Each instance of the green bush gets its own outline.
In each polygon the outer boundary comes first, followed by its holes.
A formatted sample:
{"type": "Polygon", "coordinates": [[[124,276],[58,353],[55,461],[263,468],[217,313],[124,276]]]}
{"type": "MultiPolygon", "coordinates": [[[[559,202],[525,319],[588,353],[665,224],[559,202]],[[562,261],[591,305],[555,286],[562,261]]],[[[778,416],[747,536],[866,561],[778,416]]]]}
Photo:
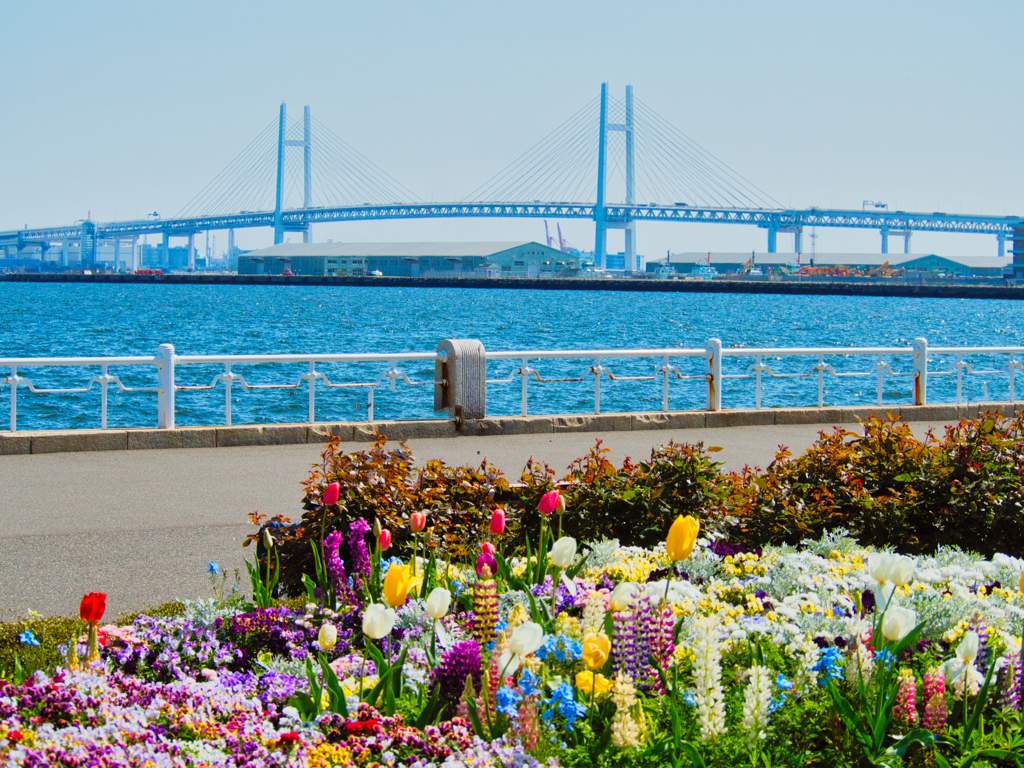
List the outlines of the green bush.
{"type": "Polygon", "coordinates": [[[615,538],[625,545],[650,546],[662,540],[676,515],[692,514],[700,519],[704,530],[725,530],[733,543],[754,547],[820,538],[828,530],[844,527],[864,545],[895,547],[909,554],[931,553],[940,545],[956,546],[990,556],[998,550],[1017,557],[1024,554],[1024,414],[1011,419],[988,415],[949,427],[942,438],[917,439],[907,425],[894,418],[867,420],[858,432],[837,428],[825,433],[804,454],[795,457],[783,447],[767,468],[724,473],[712,457],[717,448],[671,442],[653,450],[647,461],[624,460],[620,467],[612,463],[600,441],[561,478],[547,465],[530,459],[514,487],[494,466],[455,467],[431,460],[418,470],[405,443],[389,450],[382,436],[367,450],[343,455],[338,439],[330,441],[306,482],[302,520],[281,537],[281,585],[287,595],[302,595],[301,574],[314,572],[311,544],[337,529],[347,536],[349,524],[359,517],[371,525],[376,518],[392,532],[393,554],[405,558],[412,552],[409,513],[426,509],[429,546],[448,559],[465,562],[474,559],[495,507],[506,504],[507,529],[500,542],[507,553],[524,551],[525,536],[535,537],[540,524],[537,506],[542,495],[558,486],[567,498],[568,512],[552,524],[580,541],[615,538]],[[319,502],[328,483],[336,481],[342,486],[338,504],[326,508],[319,502]]]}

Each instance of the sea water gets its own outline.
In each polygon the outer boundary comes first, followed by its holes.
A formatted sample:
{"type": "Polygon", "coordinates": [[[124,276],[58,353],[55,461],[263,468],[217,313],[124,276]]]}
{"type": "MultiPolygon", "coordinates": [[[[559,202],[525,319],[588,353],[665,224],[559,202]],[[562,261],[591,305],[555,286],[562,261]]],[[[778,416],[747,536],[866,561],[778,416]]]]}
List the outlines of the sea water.
{"type": "MultiPolygon", "coordinates": [[[[725,347],[907,346],[918,336],[933,346],[1024,346],[1024,303],[1014,301],[861,297],[370,287],[0,283],[0,358],[132,355],[152,355],[160,343],[173,343],[177,354],[331,353],[432,352],[444,338],[480,339],[487,350],[703,348],[708,338],[720,338],[725,347]]],[[[308,386],[297,377],[308,371],[308,364],[234,366],[249,384],[299,385],[287,389],[247,390],[236,383],[232,393],[232,423],[303,422],[308,415],[308,386]]],[[[529,379],[529,414],[594,412],[594,360],[531,360],[529,365],[544,382],[529,379]]],[[[375,419],[432,417],[432,387],[408,386],[401,378],[391,392],[385,363],[317,364],[331,383],[377,383],[373,394],[375,419]]],[[[601,412],[661,410],[663,359],[608,358],[600,361],[618,380],[601,377],[601,412]]],[[[86,394],[37,394],[18,388],[18,429],[92,428],[100,426],[100,389],[96,383],[86,394]]],[[[215,378],[224,366],[179,366],[177,384],[205,388],[176,393],[176,418],[179,425],[224,424],[225,389],[215,378]]],[[[818,403],[817,357],[766,359],[778,378],[763,377],[762,407],[812,406],[818,403]]],[[[835,372],[867,374],[840,378],[824,375],[824,405],[875,405],[877,398],[877,357],[827,357],[835,372]]],[[[316,420],[361,420],[367,417],[367,387],[329,388],[317,384],[316,420]]],[[[974,356],[969,360],[976,370],[1000,370],[998,374],[963,376],[963,401],[1008,399],[1007,356],[974,356]]],[[[488,386],[488,415],[512,415],[522,412],[519,361],[490,361],[488,379],[513,381],[488,386]]],[[[153,392],[125,393],[110,385],[108,426],[156,426],[156,396],[153,392]]],[[[685,379],[670,378],[670,409],[706,407],[705,360],[684,358],[673,363],[685,379]]],[[[100,368],[19,368],[39,388],[83,388],[100,368]]],[[[956,401],[955,356],[930,361],[929,402],[956,401]]],[[[752,407],[756,403],[753,379],[729,378],[722,389],[725,408],[752,407]]],[[[883,403],[912,403],[913,377],[894,377],[884,372],[883,403]]],[[[125,387],[155,387],[155,368],[110,368],[125,387]]],[[[397,368],[413,381],[430,382],[434,377],[433,363],[400,363],[397,368]]],[[[10,385],[0,386],[0,430],[9,428],[10,385]]],[[[753,358],[725,359],[725,374],[746,375],[753,358]]],[[[894,373],[910,373],[910,357],[883,358],[894,373]]],[[[11,372],[0,367],[0,383],[11,372]]]]}

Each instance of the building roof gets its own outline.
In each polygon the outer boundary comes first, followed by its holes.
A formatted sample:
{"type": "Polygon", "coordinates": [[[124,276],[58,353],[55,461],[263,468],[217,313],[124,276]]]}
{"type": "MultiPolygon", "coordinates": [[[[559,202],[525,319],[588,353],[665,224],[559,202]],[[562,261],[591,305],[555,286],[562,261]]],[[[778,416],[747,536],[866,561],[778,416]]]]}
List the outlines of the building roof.
{"type": "Polygon", "coordinates": [[[351,257],[355,256],[386,257],[483,257],[522,246],[533,246],[546,247],[534,241],[458,241],[454,242],[374,242],[352,243],[284,243],[244,254],[251,258],[283,257],[287,258],[324,256],[329,257],[351,257]]]}

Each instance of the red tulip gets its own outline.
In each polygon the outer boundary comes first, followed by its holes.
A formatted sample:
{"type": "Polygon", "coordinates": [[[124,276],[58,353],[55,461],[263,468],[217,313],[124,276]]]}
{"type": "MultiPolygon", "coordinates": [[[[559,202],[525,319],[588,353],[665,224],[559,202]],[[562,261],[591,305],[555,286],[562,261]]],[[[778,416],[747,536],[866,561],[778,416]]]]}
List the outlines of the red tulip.
{"type": "Polygon", "coordinates": [[[378,544],[381,552],[383,552],[390,548],[391,542],[391,534],[389,530],[385,529],[381,531],[381,532],[378,538],[378,544]]]}
{"type": "Polygon", "coordinates": [[[493,555],[487,552],[483,552],[478,557],[476,563],[476,569],[478,576],[483,577],[484,575],[483,571],[485,566],[489,569],[489,571],[492,576],[497,573],[497,564],[493,555]]]}
{"type": "Polygon", "coordinates": [[[413,533],[418,533],[424,530],[426,523],[426,514],[423,512],[413,512],[410,516],[410,527],[413,533]]]}
{"type": "Polygon", "coordinates": [[[544,516],[548,516],[557,510],[561,514],[565,509],[564,499],[557,490],[553,490],[542,497],[537,510],[544,516]]]}
{"type": "Polygon", "coordinates": [[[498,535],[502,534],[505,528],[505,513],[503,509],[497,507],[492,514],[490,525],[490,533],[493,535],[498,535]]]}
{"type": "Polygon", "coordinates": [[[102,617],[105,611],[106,597],[105,593],[94,592],[85,595],[82,600],[80,606],[80,615],[81,619],[87,622],[98,622],[102,617]]]}
{"type": "Polygon", "coordinates": [[[338,482],[333,482],[328,485],[323,494],[322,500],[324,505],[330,506],[336,504],[339,498],[340,490],[340,486],[338,482]]]}
{"type": "Polygon", "coordinates": [[[489,542],[481,542],[481,548],[482,552],[493,555],[497,551],[496,547],[493,543],[489,542]]]}

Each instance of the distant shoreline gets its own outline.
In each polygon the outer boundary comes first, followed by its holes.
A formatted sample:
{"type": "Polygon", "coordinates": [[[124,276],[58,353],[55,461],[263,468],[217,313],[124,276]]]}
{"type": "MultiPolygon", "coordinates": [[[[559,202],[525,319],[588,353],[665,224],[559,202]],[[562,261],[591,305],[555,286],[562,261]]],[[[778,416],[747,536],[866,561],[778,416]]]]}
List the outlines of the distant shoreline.
{"type": "Polygon", "coordinates": [[[78,283],[196,285],[327,286],[391,287],[547,290],[760,294],[860,296],[1024,300],[1024,287],[983,285],[862,282],[716,280],[705,281],[626,279],[506,278],[451,278],[257,275],[179,274],[164,275],[20,273],[0,275],[0,282],[31,283],[78,283]]]}

